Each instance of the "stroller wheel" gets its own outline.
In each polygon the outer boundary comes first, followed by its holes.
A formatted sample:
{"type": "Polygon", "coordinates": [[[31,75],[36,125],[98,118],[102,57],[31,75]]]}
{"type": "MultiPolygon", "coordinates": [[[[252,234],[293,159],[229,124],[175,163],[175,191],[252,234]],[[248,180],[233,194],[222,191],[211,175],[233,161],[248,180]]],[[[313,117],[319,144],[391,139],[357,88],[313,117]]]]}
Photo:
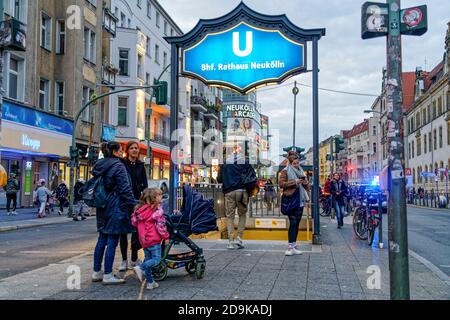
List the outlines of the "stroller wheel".
{"type": "Polygon", "coordinates": [[[154,267],[153,266],[152,273],[155,281],[161,281],[165,279],[167,277],[167,273],[168,271],[166,263],[163,260],[160,264],[154,267]]]}
{"type": "Polygon", "coordinates": [[[188,273],[192,275],[192,274],[196,273],[196,265],[195,261],[191,261],[185,265],[185,268],[188,273]]]}
{"type": "Polygon", "coordinates": [[[197,279],[201,279],[203,278],[206,267],[206,261],[202,260],[204,261],[198,261],[196,264],[195,268],[195,272],[197,279]]]}

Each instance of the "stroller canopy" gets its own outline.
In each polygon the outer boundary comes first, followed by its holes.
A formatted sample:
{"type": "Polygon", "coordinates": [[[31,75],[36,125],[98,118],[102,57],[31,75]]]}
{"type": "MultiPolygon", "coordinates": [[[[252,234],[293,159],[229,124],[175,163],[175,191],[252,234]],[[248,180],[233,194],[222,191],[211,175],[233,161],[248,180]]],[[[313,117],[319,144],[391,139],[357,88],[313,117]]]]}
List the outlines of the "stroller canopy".
{"type": "Polygon", "coordinates": [[[189,230],[185,230],[192,234],[200,234],[218,230],[217,225],[217,218],[214,209],[214,200],[210,199],[204,199],[200,193],[194,190],[190,186],[186,185],[183,188],[183,200],[180,212],[180,214],[169,214],[171,222],[177,227],[178,224],[184,229],[188,226],[189,230]]]}

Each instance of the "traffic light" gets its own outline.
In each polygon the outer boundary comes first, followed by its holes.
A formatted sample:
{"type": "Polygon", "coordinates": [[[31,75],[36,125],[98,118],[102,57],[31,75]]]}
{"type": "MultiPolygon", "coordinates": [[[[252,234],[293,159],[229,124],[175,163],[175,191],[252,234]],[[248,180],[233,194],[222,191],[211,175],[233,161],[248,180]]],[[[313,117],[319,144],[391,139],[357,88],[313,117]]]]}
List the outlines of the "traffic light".
{"type": "Polygon", "coordinates": [[[284,151],[289,153],[289,151],[294,151],[298,154],[300,154],[305,151],[305,149],[301,147],[291,146],[289,147],[283,148],[283,152],[284,151]]]}
{"type": "Polygon", "coordinates": [[[334,159],[335,158],[331,155],[329,154],[326,155],[326,160],[329,161],[333,161],[334,159]]]}
{"type": "Polygon", "coordinates": [[[77,148],[78,147],[72,147],[71,145],[70,150],[70,156],[72,165],[75,167],[78,165],[79,161],[79,155],[80,157],[79,151],[82,151],[77,148]]]}
{"type": "Polygon", "coordinates": [[[340,136],[336,136],[334,139],[335,151],[335,153],[339,153],[340,151],[345,149],[345,143],[344,139],[340,136]]]}
{"type": "Polygon", "coordinates": [[[88,162],[90,166],[93,166],[97,162],[99,157],[98,148],[93,146],[91,146],[89,147],[88,156],[88,162]]]}
{"type": "Polygon", "coordinates": [[[168,103],[168,83],[165,81],[160,81],[156,80],[155,79],[154,84],[159,86],[154,88],[154,95],[156,99],[156,104],[159,105],[167,105],[168,103]]]}

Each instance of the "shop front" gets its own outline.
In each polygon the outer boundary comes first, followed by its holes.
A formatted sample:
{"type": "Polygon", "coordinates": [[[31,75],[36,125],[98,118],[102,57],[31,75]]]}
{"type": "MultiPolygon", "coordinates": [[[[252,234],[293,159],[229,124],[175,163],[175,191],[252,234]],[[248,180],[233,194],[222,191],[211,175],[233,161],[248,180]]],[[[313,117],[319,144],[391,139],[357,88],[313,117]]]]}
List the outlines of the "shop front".
{"type": "MultiPolygon", "coordinates": [[[[0,146],[1,164],[6,170],[8,177],[13,173],[18,177],[19,186],[18,201],[18,206],[23,207],[33,206],[32,195],[40,179],[45,179],[49,188],[53,190],[65,173],[65,164],[69,158],[69,151],[73,122],[50,114],[41,112],[31,108],[10,102],[6,100],[3,105],[2,132],[0,146]],[[63,173],[60,168],[64,168],[63,173]]],[[[0,188],[0,207],[4,208],[6,204],[6,195],[4,190],[0,188]]]]}

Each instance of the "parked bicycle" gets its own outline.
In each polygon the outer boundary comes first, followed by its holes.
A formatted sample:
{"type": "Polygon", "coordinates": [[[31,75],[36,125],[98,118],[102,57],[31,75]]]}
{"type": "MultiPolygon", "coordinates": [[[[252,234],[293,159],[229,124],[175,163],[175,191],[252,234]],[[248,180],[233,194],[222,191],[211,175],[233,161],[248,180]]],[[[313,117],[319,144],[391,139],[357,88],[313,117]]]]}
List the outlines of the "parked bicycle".
{"type": "Polygon", "coordinates": [[[381,201],[382,211],[384,211],[384,207],[385,203],[383,200],[383,195],[379,192],[374,191],[370,191],[360,196],[359,201],[357,201],[358,206],[355,211],[353,218],[353,229],[356,236],[362,240],[367,240],[368,245],[372,245],[374,238],[375,232],[381,222],[380,218],[379,209],[379,201],[381,201]]]}
{"type": "Polygon", "coordinates": [[[327,194],[322,194],[320,198],[320,206],[321,210],[320,211],[320,215],[324,217],[329,216],[331,215],[332,211],[332,199],[331,195],[327,194]]]}

